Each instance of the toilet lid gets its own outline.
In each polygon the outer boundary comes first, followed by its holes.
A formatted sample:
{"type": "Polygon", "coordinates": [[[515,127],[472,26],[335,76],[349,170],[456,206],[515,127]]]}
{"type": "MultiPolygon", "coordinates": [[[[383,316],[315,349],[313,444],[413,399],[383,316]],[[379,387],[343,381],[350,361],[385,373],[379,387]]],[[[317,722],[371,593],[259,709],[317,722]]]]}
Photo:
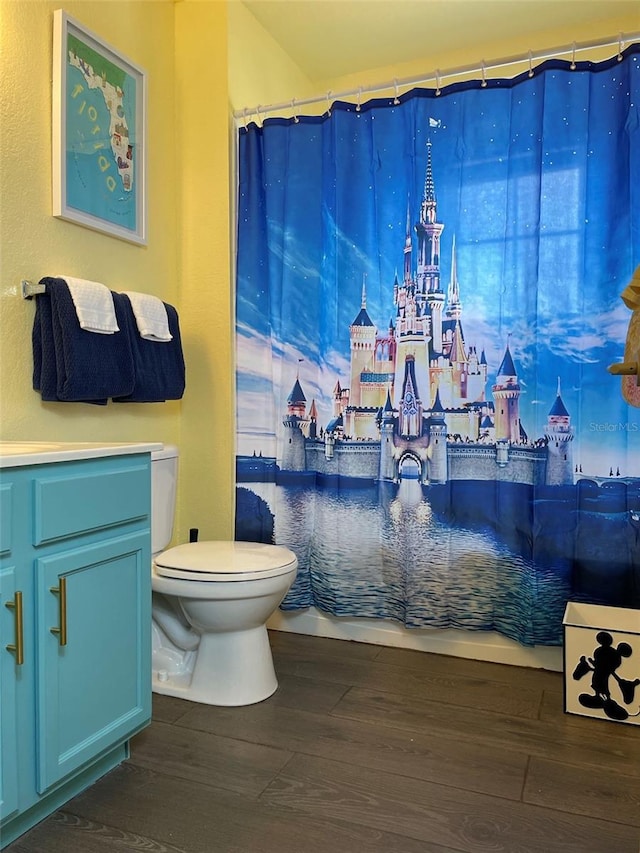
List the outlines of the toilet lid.
{"type": "Polygon", "coordinates": [[[258,543],[214,541],[202,541],[176,546],[156,556],[155,561],[156,572],[158,576],[201,581],[237,581],[273,577],[295,570],[297,566],[297,559],[294,553],[285,547],[258,543]]]}

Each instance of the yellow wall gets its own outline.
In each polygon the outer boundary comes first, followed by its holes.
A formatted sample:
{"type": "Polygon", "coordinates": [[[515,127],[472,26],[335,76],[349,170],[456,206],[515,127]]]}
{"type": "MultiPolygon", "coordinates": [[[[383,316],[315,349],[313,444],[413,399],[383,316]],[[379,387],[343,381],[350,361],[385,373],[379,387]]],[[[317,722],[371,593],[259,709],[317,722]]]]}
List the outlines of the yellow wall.
{"type": "MultiPolygon", "coordinates": [[[[241,2],[231,0],[228,5],[228,38],[229,100],[233,110],[253,107],[259,104],[281,103],[290,100],[294,97],[315,96],[318,92],[306,76],[241,2]]],[[[246,118],[255,120],[255,114],[246,118]]]]}
{"type": "MultiPolygon", "coordinates": [[[[480,62],[483,57],[489,65],[492,60],[521,55],[525,58],[521,67],[503,72],[488,72],[493,76],[507,76],[526,69],[528,50],[537,51],[584,42],[637,31],[640,23],[637,3],[628,2],[628,14],[610,18],[605,25],[581,20],[580,3],[575,0],[556,0],[556,4],[575,7],[575,19],[570,27],[554,25],[553,4],[540,2],[541,16],[547,17],[547,27],[533,37],[525,28],[517,38],[478,43],[470,53],[469,48],[443,51],[426,36],[424,57],[419,60],[372,68],[364,72],[335,78],[328,73],[324,79],[311,82],[248,11],[236,0],[231,0],[229,7],[229,82],[230,100],[234,110],[289,101],[293,98],[320,96],[319,103],[298,111],[314,115],[327,109],[324,94],[329,91],[338,93],[397,79],[414,78],[437,69],[445,70],[480,62]]],[[[518,0],[503,0],[504,16],[518,16],[518,0]]],[[[610,47],[583,54],[578,58],[600,59],[613,55],[610,47]]],[[[326,15],[340,17],[339,5],[327,0],[326,15]]],[[[457,16],[461,14],[454,0],[450,0],[452,28],[457,25],[457,16]]],[[[393,0],[380,0],[375,5],[388,7],[389,15],[393,14],[393,0]]],[[[291,115],[290,109],[273,115],[291,115]]],[[[330,43],[325,46],[329,58],[332,48],[330,43]]],[[[377,92],[365,97],[380,97],[383,93],[377,92]]],[[[428,19],[423,13],[424,24],[428,29],[428,19]]],[[[363,27],[366,21],[366,12],[363,12],[363,27]]],[[[348,99],[355,103],[356,97],[348,99]]]]}
{"type": "MultiPolygon", "coordinates": [[[[444,72],[450,69],[472,65],[478,66],[483,58],[489,64],[500,59],[523,56],[522,65],[488,71],[488,77],[509,77],[528,69],[528,53],[572,45],[574,41],[578,43],[594,41],[616,36],[621,32],[628,33],[637,32],[640,25],[640,15],[637,3],[628,3],[628,14],[609,19],[604,26],[600,23],[581,20],[580,0],[554,0],[556,5],[571,6],[575,9],[575,19],[571,26],[554,26],[553,15],[553,4],[540,1],[540,13],[547,16],[547,28],[533,36],[524,28],[516,38],[479,43],[471,52],[467,49],[439,51],[437,44],[431,44],[423,59],[379,68],[366,73],[325,79],[316,88],[320,92],[331,90],[335,92],[354,89],[358,87],[407,78],[417,78],[438,68],[444,72]]],[[[600,48],[579,55],[577,59],[588,59],[596,61],[610,57],[616,49],[600,48]]],[[[517,16],[518,0],[503,0],[504,16],[517,16]]],[[[471,77],[478,79],[478,73],[472,75],[456,76],[456,81],[471,77]]],[[[442,85],[452,81],[443,76],[442,85]]],[[[369,97],[380,97],[383,93],[375,93],[369,97]]],[[[570,59],[570,55],[566,54],[561,58],[570,59]]],[[[453,11],[456,5],[453,1],[453,11]]]]}
{"type": "Polygon", "coordinates": [[[221,2],[205,3],[194,0],[185,0],[176,4],[176,43],[177,151],[181,166],[178,204],[181,216],[180,268],[181,272],[181,306],[191,393],[185,395],[182,407],[181,430],[183,502],[180,523],[183,534],[191,527],[199,527],[201,538],[233,538],[233,487],[235,463],[235,413],[232,344],[233,336],[230,275],[229,164],[227,94],[227,5],[221,2]]]}
{"type": "Polygon", "coordinates": [[[20,280],[64,273],[103,282],[114,290],[132,289],[151,292],[176,305],[178,298],[176,187],[173,116],[174,112],[173,9],[172,2],[66,2],[66,11],[148,71],[148,124],[149,244],[143,248],[51,217],[51,98],[53,10],[60,7],[60,1],[4,2],[0,4],[1,24],[0,155],[0,232],[1,236],[0,277],[0,430],[3,439],[112,440],[176,440],[179,436],[180,403],[94,406],[85,404],[43,403],[31,387],[31,328],[36,304],[22,300],[18,294],[20,280]]]}
{"type": "Polygon", "coordinates": [[[233,423],[228,215],[228,134],[226,64],[226,4],[154,0],[95,2],[72,0],[64,3],[64,10],[148,72],[148,246],[140,247],[51,217],[51,88],[53,11],[61,6],[60,0],[0,0],[0,199],[0,438],[8,439],[107,440],[156,440],[179,443],[182,455],[176,540],[184,540],[188,526],[200,526],[202,537],[221,538],[231,534],[233,423]],[[35,305],[19,297],[19,281],[63,273],[100,281],[114,290],[132,289],[152,293],[179,308],[187,371],[187,390],[183,400],[157,404],[109,404],[106,408],[82,404],[43,403],[31,387],[31,331],[35,305]]]}

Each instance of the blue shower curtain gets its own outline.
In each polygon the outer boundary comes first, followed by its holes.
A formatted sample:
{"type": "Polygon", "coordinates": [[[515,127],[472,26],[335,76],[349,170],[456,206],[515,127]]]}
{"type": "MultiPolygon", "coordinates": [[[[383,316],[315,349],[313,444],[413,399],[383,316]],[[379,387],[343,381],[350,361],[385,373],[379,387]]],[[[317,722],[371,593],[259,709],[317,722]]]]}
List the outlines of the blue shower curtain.
{"type": "Polygon", "coordinates": [[[623,357],[630,312],[619,297],[640,261],[640,52],[637,45],[601,64],[548,61],[531,75],[427,89],[362,104],[335,103],[322,117],[274,118],[239,130],[239,171],[236,322],[237,372],[237,537],[289,545],[299,557],[299,576],[282,606],[288,610],[314,606],[335,615],[389,618],[408,626],[495,630],[524,644],[558,644],[567,599],[640,608],[640,410],[628,405],[607,366],[623,357]]]}

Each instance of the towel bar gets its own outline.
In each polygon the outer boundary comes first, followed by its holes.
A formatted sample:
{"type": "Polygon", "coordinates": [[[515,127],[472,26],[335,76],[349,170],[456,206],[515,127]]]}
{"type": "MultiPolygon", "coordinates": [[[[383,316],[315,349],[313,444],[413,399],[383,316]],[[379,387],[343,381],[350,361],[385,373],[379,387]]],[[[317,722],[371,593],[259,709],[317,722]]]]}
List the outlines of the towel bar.
{"type": "Polygon", "coordinates": [[[35,284],[31,281],[27,281],[24,277],[20,283],[22,287],[22,299],[32,299],[40,293],[47,293],[47,288],[46,284],[35,284]]]}
{"type": "Polygon", "coordinates": [[[33,283],[27,280],[21,280],[22,295],[23,299],[30,299],[36,295],[46,293],[46,285],[38,283],[33,283]]]}

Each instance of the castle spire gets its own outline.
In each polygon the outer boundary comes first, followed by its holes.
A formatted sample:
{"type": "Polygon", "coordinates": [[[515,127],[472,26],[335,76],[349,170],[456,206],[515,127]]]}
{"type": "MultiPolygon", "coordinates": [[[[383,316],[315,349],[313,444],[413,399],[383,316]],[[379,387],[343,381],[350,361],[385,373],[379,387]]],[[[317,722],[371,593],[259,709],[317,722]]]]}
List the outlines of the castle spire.
{"type": "Polygon", "coordinates": [[[356,327],[368,327],[375,328],[367,312],[366,307],[367,298],[366,295],[366,273],[363,273],[363,279],[361,295],[361,309],[351,325],[352,330],[356,327]]]}
{"type": "MultiPolygon", "coordinates": [[[[508,341],[501,364],[497,372],[497,377],[507,380],[511,377],[514,382],[517,382],[517,375],[512,356],[511,355],[508,341]]],[[[510,333],[508,338],[510,338],[510,333]]]]}
{"type": "Polygon", "coordinates": [[[468,357],[466,353],[459,319],[456,319],[456,323],[454,333],[449,359],[451,364],[468,364],[468,357]]]}
{"type": "Polygon", "coordinates": [[[309,429],[308,436],[311,440],[317,438],[317,426],[318,414],[316,405],[315,398],[312,401],[311,406],[309,412],[309,429]]]}
{"type": "Polygon", "coordinates": [[[432,224],[436,222],[436,198],[432,167],[432,156],[431,152],[432,144],[430,138],[427,142],[427,162],[423,195],[423,199],[420,212],[420,220],[421,224],[432,224]]]}
{"type": "Polygon", "coordinates": [[[412,276],[412,239],[411,230],[410,207],[410,201],[408,198],[407,207],[406,234],[405,238],[404,255],[404,262],[403,275],[405,287],[409,284],[412,276]]]}
{"type": "Polygon", "coordinates": [[[553,405],[549,413],[549,419],[556,423],[561,423],[568,427],[570,421],[570,417],[561,396],[561,392],[560,377],[558,377],[557,384],[557,395],[553,405]]]}
{"type": "Polygon", "coordinates": [[[435,204],[436,199],[435,196],[435,187],[433,179],[432,162],[432,157],[431,153],[432,143],[430,139],[427,142],[427,165],[425,178],[424,195],[423,197],[425,202],[432,202],[435,204]]]}
{"type": "Polygon", "coordinates": [[[432,317],[432,324],[434,332],[434,350],[438,352],[442,350],[439,331],[444,308],[445,296],[440,287],[440,238],[445,225],[437,221],[437,212],[436,197],[432,166],[432,142],[427,140],[427,159],[423,197],[420,208],[419,220],[416,224],[415,229],[418,239],[418,249],[416,279],[417,292],[428,299],[432,317]]]}
{"type": "Polygon", "coordinates": [[[292,389],[287,399],[288,412],[303,417],[306,406],[306,398],[300,384],[298,375],[296,375],[296,379],[292,389]]]}
{"type": "Polygon", "coordinates": [[[436,420],[444,420],[445,410],[441,402],[439,391],[439,383],[436,387],[436,393],[431,412],[432,423],[436,420]]]}
{"type": "Polygon", "coordinates": [[[452,250],[451,271],[448,292],[448,304],[446,313],[448,318],[457,319],[461,316],[462,305],[460,301],[459,290],[459,284],[457,276],[456,238],[454,233],[453,237],[452,250]]]}

